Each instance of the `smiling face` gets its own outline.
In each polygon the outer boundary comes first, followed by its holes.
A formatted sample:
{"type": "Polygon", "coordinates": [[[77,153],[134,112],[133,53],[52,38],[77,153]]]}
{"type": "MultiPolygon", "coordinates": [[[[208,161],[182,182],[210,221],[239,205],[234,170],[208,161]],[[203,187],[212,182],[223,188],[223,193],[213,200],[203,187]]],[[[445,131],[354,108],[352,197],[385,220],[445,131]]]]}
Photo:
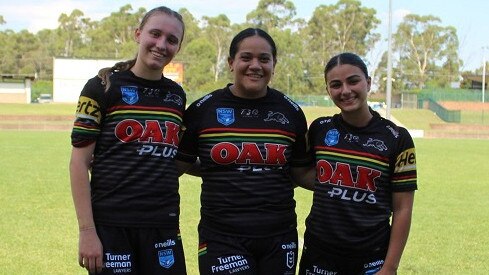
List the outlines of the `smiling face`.
{"type": "Polygon", "coordinates": [[[162,12],[156,12],[150,16],[143,26],[137,29],[135,33],[136,40],[139,44],[138,56],[133,71],[138,76],[149,79],[160,79],[163,67],[169,64],[180,48],[183,36],[183,25],[177,18],[169,14],[162,12]]]}
{"type": "Polygon", "coordinates": [[[267,40],[258,35],[254,35],[245,38],[239,43],[237,53],[228,59],[229,66],[234,75],[234,84],[231,89],[236,96],[246,98],[257,98],[265,96],[267,91],[267,86],[273,74],[274,68],[276,63],[272,52],[272,47],[267,40]]]}
{"type": "Polygon", "coordinates": [[[341,109],[342,113],[353,113],[362,114],[368,111],[367,97],[371,85],[371,81],[359,67],[348,64],[340,64],[328,71],[326,75],[326,83],[328,92],[335,105],[341,109]]]}

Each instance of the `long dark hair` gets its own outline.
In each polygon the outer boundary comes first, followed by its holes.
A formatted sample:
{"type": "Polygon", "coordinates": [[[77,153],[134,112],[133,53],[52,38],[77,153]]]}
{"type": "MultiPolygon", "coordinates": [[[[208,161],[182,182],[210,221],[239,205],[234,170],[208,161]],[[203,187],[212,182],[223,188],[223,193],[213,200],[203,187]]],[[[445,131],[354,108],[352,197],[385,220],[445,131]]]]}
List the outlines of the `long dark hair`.
{"type": "Polygon", "coordinates": [[[230,45],[229,52],[229,57],[233,59],[238,51],[239,45],[241,41],[248,37],[252,36],[257,35],[265,39],[270,45],[272,49],[272,54],[274,63],[276,63],[277,58],[277,50],[276,45],[272,37],[265,31],[259,28],[247,28],[238,33],[232,40],[230,45]]]}
{"type": "MultiPolygon", "coordinates": [[[[109,91],[108,90],[110,86],[110,81],[109,77],[113,72],[126,71],[133,67],[135,65],[137,58],[137,54],[134,58],[126,61],[117,62],[114,66],[101,69],[98,73],[98,77],[102,79],[102,84],[105,85],[105,91],[109,91]]],[[[182,16],[177,12],[167,7],[163,6],[158,7],[154,8],[147,12],[142,19],[139,25],[138,29],[143,29],[150,17],[157,13],[163,13],[175,17],[181,23],[183,32],[182,33],[182,38],[180,44],[182,43],[185,32],[185,25],[182,16]]]]}
{"type": "Polygon", "coordinates": [[[367,67],[364,61],[357,55],[353,53],[349,52],[344,52],[333,57],[329,60],[325,67],[324,75],[325,79],[328,72],[335,67],[342,64],[346,64],[354,66],[360,68],[365,75],[366,79],[370,78],[369,77],[367,67]]]}

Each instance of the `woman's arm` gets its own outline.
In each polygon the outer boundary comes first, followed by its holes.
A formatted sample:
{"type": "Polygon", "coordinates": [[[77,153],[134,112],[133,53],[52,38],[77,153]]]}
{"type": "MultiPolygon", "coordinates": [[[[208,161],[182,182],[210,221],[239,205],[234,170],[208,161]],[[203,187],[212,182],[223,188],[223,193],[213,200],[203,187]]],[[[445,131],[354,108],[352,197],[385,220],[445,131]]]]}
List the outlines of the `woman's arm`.
{"type": "Polygon", "coordinates": [[[91,201],[90,183],[89,174],[95,143],[92,143],[91,145],[79,148],[73,146],[70,163],[70,175],[72,195],[79,226],[79,264],[91,273],[101,272],[103,263],[103,252],[102,245],[96,231],[93,216],[91,201]]]}
{"type": "Polygon", "coordinates": [[[311,166],[307,166],[309,167],[291,167],[290,172],[292,180],[296,185],[312,191],[314,190],[314,185],[316,174],[316,172],[315,167],[311,166]]]}
{"type": "Polygon", "coordinates": [[[177,167],[178,175],[180,176],[184,174],[185,173],[193,176],[200,177],[200,162],[198,158],[197,158],[196,162],[192,163],[176,160],[175,161],[177,167]]]}
{"type": "Polygon", "coordinates": [[[394,192],[392,196],[393,200],[393,211],[392,224],[389,245],[385,261],[383,267],[377,274],[396,274],[400,261],[401,257],[407,241],[410,229],[413,206],[414,198],[414,191],[409,192],[394,192]]]}

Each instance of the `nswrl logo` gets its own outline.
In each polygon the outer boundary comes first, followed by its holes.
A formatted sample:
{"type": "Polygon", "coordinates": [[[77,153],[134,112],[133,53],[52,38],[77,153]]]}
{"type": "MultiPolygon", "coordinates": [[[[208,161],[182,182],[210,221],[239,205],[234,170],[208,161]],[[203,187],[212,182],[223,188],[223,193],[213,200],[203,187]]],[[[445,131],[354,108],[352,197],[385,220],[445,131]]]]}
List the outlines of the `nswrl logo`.
{"type": "Polygon", "coordinates": [[[230,124],[234,123],[235,119],[234,113],[234,109],[230,108],[218,108],[216,109],[217,121],[220,123],[226,126],[230,125],[230,124]]]}
{"type": "Polygon", "coordinates": [[[160,265],[165,268],[169,268],[173,265],[175,261],[172,249],[165,249],[167,250],[162,250],[158,251],[158,256],[160,265]]]}
{"type": "Polygon", "coordinates": [[[122,96],[123,101],[131,105],[137,102],[139,99],[137,88],[136,86],[121,86],[121,90],[122,96]]]}

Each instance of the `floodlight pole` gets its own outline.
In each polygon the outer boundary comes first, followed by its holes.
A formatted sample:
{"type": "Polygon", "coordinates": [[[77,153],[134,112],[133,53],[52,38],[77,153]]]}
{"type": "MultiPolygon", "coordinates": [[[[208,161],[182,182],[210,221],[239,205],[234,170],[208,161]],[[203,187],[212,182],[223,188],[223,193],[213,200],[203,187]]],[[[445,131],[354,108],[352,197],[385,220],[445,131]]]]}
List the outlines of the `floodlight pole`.
{"type": "Polygon", "coordinates": [[[392,84],[392,32],[391,28],[392,14],[392,0],[389,0],[389,10],[388,31],[388,46],[387,67],[387,73],[386,94],[386,102],[387,106],[386,111],[386,119],[390,119],[391,102],[392,84]]]}
{"type": "Polygon", "coordinates": [[[486,69],[485,51],[485,49],[488,47],[483,47],[483,65],[482,82],[482,103],[486,102],[485,101],[485,87],[486,69]]]}

